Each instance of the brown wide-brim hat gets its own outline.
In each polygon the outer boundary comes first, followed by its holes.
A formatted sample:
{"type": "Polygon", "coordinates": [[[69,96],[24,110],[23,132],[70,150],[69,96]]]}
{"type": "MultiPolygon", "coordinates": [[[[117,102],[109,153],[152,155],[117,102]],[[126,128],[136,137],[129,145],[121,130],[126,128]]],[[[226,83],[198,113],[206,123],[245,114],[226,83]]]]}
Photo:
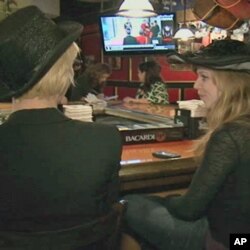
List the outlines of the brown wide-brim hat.
{"type": "Polygon", "coordinates": [[[197,66],[219,70],[227,70],[247,72],[250,73],[250,45],[246,43],[236,40],[226,39],[224,40],[216,40],[212,43],[196,52],[193,53],[189,52],[182,54],[172,51],[167,54],[167,59],[169,63],[187,63],[192,65],[197,66]]]}
{"type": "Polygon", "coordinates": [[[28,91],[33,86],[47,73],[52,66],[67,49],[80,35],[83,29],[82,25],[78,23],[69,21],[67,22],[62,22],[57,24],[50,19],[46,17],[44,13],[38,8],[34,6],[29,6],[15,12],[0,23],[0,101],[12,97],[17,97],[28,91]]]}

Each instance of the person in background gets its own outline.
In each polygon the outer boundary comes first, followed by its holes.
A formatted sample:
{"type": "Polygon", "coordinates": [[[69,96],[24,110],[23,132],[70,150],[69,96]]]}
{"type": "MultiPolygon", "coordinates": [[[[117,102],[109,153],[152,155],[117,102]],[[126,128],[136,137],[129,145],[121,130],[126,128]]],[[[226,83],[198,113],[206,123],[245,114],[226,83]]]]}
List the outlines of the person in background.
{"type": "Polygon", "coordinates": [[[167,56],[173,62],[189,63],[193,64],[196,70],[197,76],[194,86],[207,108],[207,119],[208,127],[207,132],[197,143],[196,154],[199,166],[186,193],[180,196],[162,198],[158,197],[134,195],[127,196],[128,204],[126,219],[129,226],[138,235],[147,240],[158,249],[182,250],[187,249],[225,250],[230,248],[230,234],[245,234],[250,232],[250,156],[249,152],[250,148],[250,45],[236,40],[217,40],[196,53],[183,55],[174,53],[167,56]],[[202,218],[207,218],[208,227],[202,222],[202,218]]]}
{"type": "Polygon", "coordinates": [[[105,84],[112,71],[110,66],[108,64],[104,63],[97,63],[89,66],[84,72],[84,73],[77,78],[75,86],[72,88],[71,93],[70,101],[79,101],[84,99],[89,93],[93,94],[102,99],[103,97],[103,89],[105,86],[105,84]]]}
{"type": "Polygon", "coordinates": [[[157,22],[157,20],[153,20],[155,21],[151,23],[151,27],[150,28],[151,34],[150,39],[152,44],[154,41],[159,41],[158,38],[159,38],[158,36],[160,32],[160,28],[157,22]]]}
{"type": "Polygon", "coordinates": [[[159,64],[154,61],[148,61],[140,64],[138,68],[138,76],[139,80],[141,83],[138,90],[135,98],[127,97],[122,100],[126,103],[133,103],[150,104],[148,103],[157,104],[168,104],[168,95],[166,85],[162,80],[161,75],[160,77],[161,69],[161,68],[159,64]]]}
{"type": "Polygon", "coordinates": [[[125,28],[126,35],[123,40],[123,45],[131,45],[138,44],[136,37],[132,36],[132,23],[128,20],[124,25],[124,30],[125,28]]]}
{"type": "Polygon", "coordinates": [[[75,79],[81,75],[83,71],[83,60],[79,57],[80,58],[76,58],[73,64],[74,76],[75,79]]]}
{"type": "Polygon", "coordinates": [[[147,43],[150,43],[150,33],[151,33],[150,29],[150,25],[147,19],[144,19],[140,26],[141,30],[143,31],[143,35],[146,37],[147,41],[147,43]]]}
{"type": "Polygon", "coordinates": [[[140,35],[136,36],[137,43],[140,44],[146,44],[147,43],[147,39],[145,35],[144,37],[144,34],[142,30],[141,31],[140,29],[139,34],[140,35]]]}
{"type": "Polygon", "coordinates": [[[109,214],[113,203],[117,201],[119,189],[119,173],[122,144],[120,135],[117,127],[70,119],[57,109],[57,105],[74,79],[73,63],[79,51],[75,41],[82,31],[82,25],[70,22],[56,24],[48,18],[36,6],[29,6],[15,12],[0,23],[0,49],[1,53],[0,62],[0,100],[10,96],[13,101],[13,112],[9,117],[0,127],[0,227],[1,249],[10,250],[35,250],[48,249],[53,250],[106,249],[103,241],[101,247],[94,243],[104,238],[110,231],[101,227],[97,222],[98,218],[109,214]],[[91,245],[86,248],[80,247],[87,241],[91,245]],[[86,240],[86,230],[91,232],[86,240]]]}

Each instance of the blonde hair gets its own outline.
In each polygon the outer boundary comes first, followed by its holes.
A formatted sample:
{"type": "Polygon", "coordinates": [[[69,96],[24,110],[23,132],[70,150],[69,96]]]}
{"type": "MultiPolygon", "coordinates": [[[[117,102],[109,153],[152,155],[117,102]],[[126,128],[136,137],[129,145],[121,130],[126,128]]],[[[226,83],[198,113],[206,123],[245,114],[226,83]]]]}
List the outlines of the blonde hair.
{"type": "Polygon", "coordinates": [[[217,87],[220,93],[220,95],[216,103],[208,110],[207,115],[208,130],[206,134],[202,137],[197,146],[195,152],[199,161],[202,159],[207,144],[213,132],[221,128],[224,124],[232,122],[243,123],[246,116],[250,114],[250,74],[245,72],[235,71],[227,71],[213,70],[213,82],[217,87]]]}
{"type": "Polygon", "coordinates": [[[76,57],[79,52],[79,47],[74,42],[56,62],[40,81],[36,84],[28,91],[17,99],[29,99],[33,98],[38,97],[44,98],[54,96],[63,96],[66,92],[70,85],[74,83],[74,75],[73,64],[76,57]]]}

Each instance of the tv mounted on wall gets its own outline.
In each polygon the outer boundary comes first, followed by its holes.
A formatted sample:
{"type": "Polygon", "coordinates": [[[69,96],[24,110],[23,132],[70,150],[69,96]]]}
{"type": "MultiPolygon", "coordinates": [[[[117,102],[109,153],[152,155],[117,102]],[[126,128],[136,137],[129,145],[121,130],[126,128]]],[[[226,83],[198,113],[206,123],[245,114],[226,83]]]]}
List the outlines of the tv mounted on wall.
{"type": "Polygon", "coordinates": [[[175,34],[176,18],[175,13],[161,13],[156,16],[144,18],[140,17],[125,17],[113,15],[103,15],[99,17],[100,30],[104,54],[109,55],[121,55],[144,54],[158,54],[163,53],[168,50],[176,50],[176,43],[173,38],[174,32],[175,34]]]}

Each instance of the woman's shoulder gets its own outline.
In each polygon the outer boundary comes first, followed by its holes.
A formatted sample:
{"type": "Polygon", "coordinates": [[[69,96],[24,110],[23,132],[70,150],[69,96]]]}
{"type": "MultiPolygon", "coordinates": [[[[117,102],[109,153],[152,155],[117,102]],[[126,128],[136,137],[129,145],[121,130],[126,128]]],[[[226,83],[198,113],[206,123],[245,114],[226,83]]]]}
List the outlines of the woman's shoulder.
{"type": "Polygon", "coordinates": [[[139,88],[143,88],[145,84],[144,83],[140,83],[139,86],[139,88]]]}
{"type": "Polygon", "coordinates": [[[76,78],[76,82],[84,82],[88,80],[88,77],[86,73],[85,72],[83,73],[76,78]]]}
{"type": "Polygon", "coordinates": [[[152,89],[156,90],[165,91],[167,87],[165,83],[162,81],[155,81],[153,85],[152,84],[152,89]]]}
{"type": "Polygon", "coordinates": [[[162,81],[158,80],[154,82],[153,87],[156,88],[160,88],[158,87],[165,88],[166,88],[166,84],[162,81]]]}
{"type": "Polygon", "coordinates": [[[246,115],[242,116],[235,120],[225,124],[224,127],[226,129],[232,131],[241,131],[250,130],[250,115],[246,115]]]}
{"type": "Polygon", "coordinates": [[[156,80],[154,84],[157,85],[165,85],[163,86],[167,85],[161,80],[157,80],[157,82],[156,80]]]}
{"type": "Polygon", "coordinates": [[[250,115],[248,115],[243,117],[242,117],[234,121],[224,124],[220,130],[219,129],[218,133],[227,133],[233,140],[242,141],[249,140],[250,142],[250,115]]]}

